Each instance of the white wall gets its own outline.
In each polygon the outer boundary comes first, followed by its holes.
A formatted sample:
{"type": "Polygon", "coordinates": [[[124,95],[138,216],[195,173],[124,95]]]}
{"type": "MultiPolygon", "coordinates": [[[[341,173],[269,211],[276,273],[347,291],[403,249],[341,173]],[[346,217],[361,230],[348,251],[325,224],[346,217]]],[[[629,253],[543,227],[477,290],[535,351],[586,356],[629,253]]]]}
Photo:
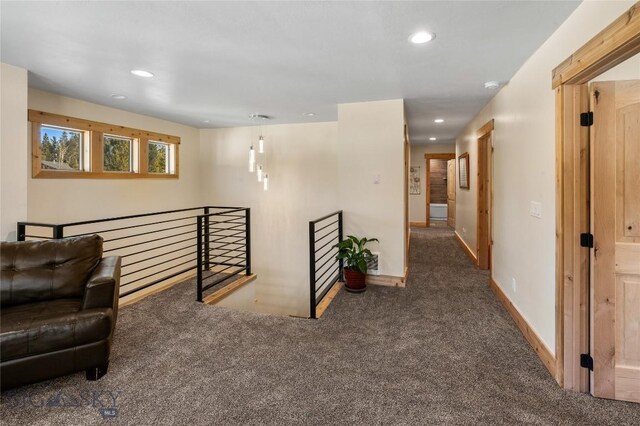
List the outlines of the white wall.
{"type": "MultiPolygon", "coordinates": [[[[55,223],[182,208],[201,205],[199,183],[199,130],[182,125],[159,119],[132,113],[29,88],[28,108],[37,110],[173,135],[181,137],[179,160],[180,164],[178,179],[36,179],[28,177],[28,220],[55,223]]],[[[21,142],[30,147],[30,143],[25,137],[21,142]]],[[[26,115],[26,109],[20,113],[24,122],[26,115]]]]}
{"type": "MultiPolygon", "coordinates": [[[[586,2],[582,3],[548,40],[533,54],[511,80],[468,125],[456,140],[456,154],[470,152],[470,167],[471,189],[467,191],[457,188],[456,230],[472,249],[476,248],[477,159],[477,130],[491,118],[495,118],[494,145],[494,222],[493,277],[553,353],[555,349],[555,98],[551,85],[551,71],[561,62],[630,7],[634,1],[606,2],[586,2]],[[529,216],[530,201],[542,202],[542,219],[529,216]],[[512,278],[516,278],[516,288],[512,288],[512,278]]],[[[637,71],[633,64],[624,66],[626,70],[637,71]]],[[[618,73],[614,78],[624,78],[618,73]]]]}
{"type": "Polygon", "coordinates": [[[269,174],[269,190],[265,192],[257,181],[256,174],[248,173],[248,154],[251,141],[257,141],[259,134],[257,127],[249,127],[205,130],[201,132],[200,170],[203,184],[201,198],[204,202],[219,205],[246,206],[251,208],[252,228],[252,270],[258,275],[253,292],[248,290],[233,296],[237,299],[225,304],[244,308],[250,304],[243,298],[256,297],[255,309],[267,313],[307,316],[309,309],[309,275],[308,222],[339,209],[337,192],[338,184],[338,126],[336,122],[321,123],[265,126],[262,133],[266,141],[266,168],[269,174]]]}
{"type": "Polygon", "coordinates": [[[16,241],[16,222],[27,220],[27,180],[30,168],[28,160],[27,143],[28,126],[26,121],[27,99],[27,70],[2,63],[0,71],[0,198],[0,240],[16,241]]]}
{"type": "Polygon", "coordinates": [[[379,238],[380,244],[372,244],[370,248],[381,253],[380,262],[380,274],[400,277],[404,275],[405,250],[404,183],[404,104],[402,99],[396,100],[345,104],[338,104],[339,173],[339,204],[345,213],[345,234],[379,238]],[[381,181],[375,185],[374,180],[378,175],[381,181]]]}
{"type": "Polygon", "coordinates": [[[409,201],[410,212],[409,214],[411,222],[426,222],[426,169],[425,154],[430,153],[455,153],[455,143],[450,143],[427,144],[415,145],[411,145],[411,166],[420,166],[421,192],[419,195],[409,195],[409,201]]]}

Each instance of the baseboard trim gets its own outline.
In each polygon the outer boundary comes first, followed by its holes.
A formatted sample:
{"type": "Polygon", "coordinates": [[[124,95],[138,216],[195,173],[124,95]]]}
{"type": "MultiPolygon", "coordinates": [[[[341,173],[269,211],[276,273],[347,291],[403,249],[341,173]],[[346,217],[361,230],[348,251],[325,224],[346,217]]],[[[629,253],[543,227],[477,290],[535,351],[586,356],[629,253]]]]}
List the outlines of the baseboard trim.
{"type": "Polygon", "coordinates": [[[321,318],[331,303],[340,291],[344,285],[341,281],[336,281],[332,287],[321,301],[316,308],[316,319],[321,318]]]}
{"type": "Polygon", "coordinates": [[[207,296],[203,299],[203,303],[209,305],[213,305],[217,303],[222,300],[241,287],[253,281],[257,278],[256,274],[252,274],[250,275],[239,275],[234,281],[217,291],[207,296]]]}
{"type": "Polygon", "coordinates": [[[463,249],[467,255],[477,267],[478,261],[477,257],[473,252],[470,247],[466,244],[457,231],[454,231],[454,236],[455,234],[456,239],[463,249]]]}
{"type": "Polygon", "coordinates": [[[426,228],[427,226],[426,222],[410,222],[410,227],[417,227],[426,228]]]}
{"type": "Polygon", "coordinates": [[[371,285],[376,285],[385,286],[405,288],[406,284],[406,277],[409,269],[405,268],[405,276],[403,277],[392,276],[382,275],[366,275],[366,284],[371,285]]]}
{"type": "Polygon", "coordinates": [[[555,379],[556,375],[556,361],[554,355],[534,330],[528,323],[516,307],[492,277],[489,283],[490,290],[491,289],[510,315],[525,338],[531,346],[551,375],[555,379]]]}

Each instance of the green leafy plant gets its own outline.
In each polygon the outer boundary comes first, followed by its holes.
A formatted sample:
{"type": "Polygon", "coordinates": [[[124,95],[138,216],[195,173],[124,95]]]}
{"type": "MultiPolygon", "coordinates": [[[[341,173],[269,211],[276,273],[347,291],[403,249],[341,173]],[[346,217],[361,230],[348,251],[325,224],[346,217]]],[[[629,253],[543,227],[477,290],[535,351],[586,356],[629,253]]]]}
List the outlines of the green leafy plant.
{"type": "Polygon", "coordinates": [[[338,260],[343,260],[345,267],[365,274],[367,270],[367,264],[373,257],[371,251],[364,246],[371,242],[378,242],[378,239],[374,238],[369,239],[365,237],[359,239],[354,236],[347,236],[347,238],[332,247],[338,248],[338,252],[335,258],[338,260]]]}

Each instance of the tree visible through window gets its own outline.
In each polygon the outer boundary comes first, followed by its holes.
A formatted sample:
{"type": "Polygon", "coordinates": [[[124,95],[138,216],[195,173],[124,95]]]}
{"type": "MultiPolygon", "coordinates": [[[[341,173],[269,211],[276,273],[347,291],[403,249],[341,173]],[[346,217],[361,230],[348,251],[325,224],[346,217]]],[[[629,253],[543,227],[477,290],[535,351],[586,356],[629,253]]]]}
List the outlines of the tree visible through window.
{"type": "Polygon", "coordinates": [[[168,144],[150,141],[148,145],[149,158],[148,159],[148,169],[149,173],[169,173],[169,156],[170,150],[168,144]]]}
{"type": "Polygon", "coordinates": [[[103,140],[104,150],[104,171],[115,172],[132,172],[132,139],[105,135],[103,140]]]}
{"type": "Polygon", "coordinates": [[[62,170],[73,170],[80,171],[83,133],[69,129],[46,126],[42,126],[40,131],[41,147],[41,164],[43,169],[62,170]]]}

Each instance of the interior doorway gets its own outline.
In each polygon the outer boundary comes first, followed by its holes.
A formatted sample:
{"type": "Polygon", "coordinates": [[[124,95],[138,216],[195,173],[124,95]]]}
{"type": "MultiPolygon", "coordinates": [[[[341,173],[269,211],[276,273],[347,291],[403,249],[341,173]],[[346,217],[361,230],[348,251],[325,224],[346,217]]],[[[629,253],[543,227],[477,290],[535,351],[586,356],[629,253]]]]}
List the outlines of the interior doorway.
{"type": "Polygon", "coordinates": [[[493,192],[492,187],[493,165],[493,143],[492,139],[494,123],[492,119],[482,127],[478,132],[478,160],[477,225],[477,251],[478,265],[479,269],[486,270],[491,269],[492,261],[492,246],[493,242],[492,233],[492,218],[493,192]]]}
{"type": "MultiPolygon", "coordinates": [[[[603,258],[601,249],[596,250],[598,239],[590,225],[590,220],[597,227],[598,218],[595,211],[590,213],[590,205],[598,203],[590,194],[590,188],[594,189],[599,185],[594,181],[597,170],[595,163],[599,155],[594,152],[596,141],[590,140],[590,96],[587,83],[640,52],[640,18],[636,3],[556,67],[552,72],[551,81],[556,97],[556,312],[555,378],[562,387],[584,392],[590,392],[590,360],[596,363],[596,357],[604,357],[609,364],[620,365],[616,345],[604,352],[593,344],[592,330],[601,320],[611,325],[611,318],[620,325],[620,305],[604,301],[601,312],[609,312],[602,318],[592,315],[594,327],[590,327],[589,304],[598,303],[590,292],[594,263],[603,258]],[[593,174],[589,173],[592,165],[596,168],[593,174]],[[595,244],[590,244],[591,234],[595,244]]],[[[614,196],[619,197],[618,153],[607,165],[616,175],[616,190],[614,196]]],[[[612,332],[609,337],[626,345],[626,337],[612,332]]],[[[616,276],[608,278],[609,283],[615,283],[616,292],[620,291],[620,280],[616,276]]],[[[607,385],[616,399],[620,397],[615,393],[620,382],[607,385]]],[[[632,344],[639,351],[637,322],[631,322],[637,326],[632,344]]],[[[617,235],[609,234],[609,238],[614,238],[615,254],[617,258],[617,235]]],[[[614,225],[614,233],[624,231],[619,225],[614,225]]],[[[608,205],[608,209],[617,212],[618,205],[608,205]]],[[[633,376],[640,377],[640,369],[634,368],[633,376]]],[[[595,287],[602,285],[596,278],[595,287]]],[[[594,396],[605,396],[595,391],[594,396]]],[[[591,382],[599,380],[592,376],[591,382]]],[[[594,116],[593,124],[599,119],[594,116]]]]}
{"type": "Polygon", "coordinates": [[[449,214],[448,179],[448,166],[447,161],[455,158],[455,153],[436,153],[434,154],[425,154],[426,196],[425,195],[426,207],[425,222],[427,227],[438,225],[447,226],[449,214]]]}

